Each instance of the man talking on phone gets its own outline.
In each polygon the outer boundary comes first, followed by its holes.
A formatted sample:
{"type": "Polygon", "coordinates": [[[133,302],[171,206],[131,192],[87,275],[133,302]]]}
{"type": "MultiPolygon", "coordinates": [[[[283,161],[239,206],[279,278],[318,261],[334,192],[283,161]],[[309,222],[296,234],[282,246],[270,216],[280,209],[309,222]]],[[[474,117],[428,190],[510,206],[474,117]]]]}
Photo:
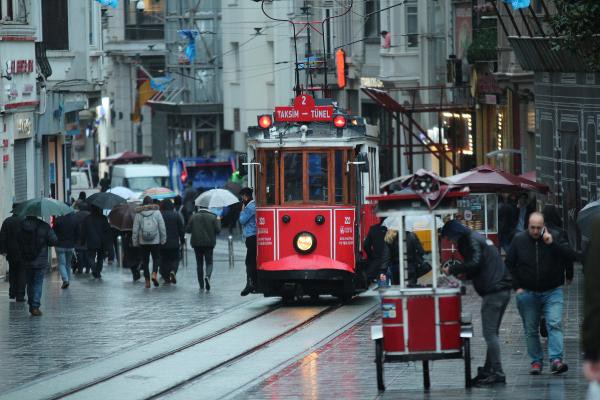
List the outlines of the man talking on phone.
{"type": "Polygon", "coordinates": [[[563,360],[563,335],[562,328],[563,306],[563,285],[565,281],[565,271],[563,259],[575,260],[576,254],[566,239],[562,239],[557,233],[545,227],[543,214],[535,212],[530,215],[527,230],[516,234],[510,246],[505,262],[512,275],[514,288],[516,292],[516,303],[523,322],[528,354],[531,360],[530,375],[541,375],[543,368],[544,353],[539,338],[539,323],[541,315],[545,316],[548,333],[548,357],[550,362],[552,375],[566,372],[569,368],[563,360]]]}

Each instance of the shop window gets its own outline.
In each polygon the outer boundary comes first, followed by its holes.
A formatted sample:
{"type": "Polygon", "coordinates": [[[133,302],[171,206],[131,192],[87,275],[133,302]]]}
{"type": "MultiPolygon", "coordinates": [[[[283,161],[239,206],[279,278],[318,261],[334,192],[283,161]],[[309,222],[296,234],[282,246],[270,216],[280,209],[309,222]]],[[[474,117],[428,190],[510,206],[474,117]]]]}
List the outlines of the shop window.
{"type": "Polygon", "coordinates": [[[308,153],[308,181],[309,201],[328,202],[328,153],[308,153]]]}
{"type": "Polygon", "coordinates": [[[44,0],[42,3],[43,36],[45,45],[47,50],[69,50],[68,10],[68,0],[44,0]]]}
{"type": "Polygon", "coordinates": [[[125,1],[125,33],[126,39],[131,40],[164,39],[164,9],[165,0],[143,0],[144,7],[141,9],[137,7],[139,1],[125,1]]]}
{"type": "Polygon", "coordinates": [[[283,194],[285,202],[303,201],[303,154],[299,152],[297,153],[285,153],[284,158],[284,169],[283,173],[284,177],[284,187],[283,194]]]}
{"type": "Polygon", "coordinates": [[[24,0],[0,0],[0,15],[2,21],[9,21],[18,23],[27,24],[28,20],[27,17],[29,13],[29,9],[28,8],[29,4],[24,0]]]}

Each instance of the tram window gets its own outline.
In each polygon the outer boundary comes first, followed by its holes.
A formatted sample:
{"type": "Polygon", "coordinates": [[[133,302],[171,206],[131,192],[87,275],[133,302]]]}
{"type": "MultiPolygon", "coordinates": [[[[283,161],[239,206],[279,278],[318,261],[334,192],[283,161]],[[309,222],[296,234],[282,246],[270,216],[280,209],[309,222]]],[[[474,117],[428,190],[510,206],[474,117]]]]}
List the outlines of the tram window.
{"type": "Polygon", "coordinates": [[[335,153],[335,203],[337,204],[341,204],[345,203],[344,192],[344,159],[344,155],[342,150],[336,150],[335,153]]]}
{"type": "Polygon", "coordinates": [[[328,153],[308,153],[308,169],[309,201],[319,201],[328,202],[328,153]]]}
{"type": "Polygon", "coordinates": [[[283,195],[286,202],[299,201],[303,200],[303,153],[285,153],[284,158],[284,190],[283,195]]]}
{"type": "Polygon", "coordinates": [[[266,176],[265,189],[265,205],[274,205],[276,201],[275,188],[275,154],[272,152],[267,152],[265,155],[266,176]]]}

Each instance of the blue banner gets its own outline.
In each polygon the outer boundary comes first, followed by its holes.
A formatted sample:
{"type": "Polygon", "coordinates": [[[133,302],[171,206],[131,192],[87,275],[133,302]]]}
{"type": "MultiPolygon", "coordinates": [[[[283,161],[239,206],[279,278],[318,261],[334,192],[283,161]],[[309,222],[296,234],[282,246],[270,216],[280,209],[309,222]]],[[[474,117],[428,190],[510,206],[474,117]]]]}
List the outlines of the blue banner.
{"type": "Polygon", "coordinates": [[[168,86],[173,80],[172,76],[166,75],[168,76],[152,78],[150,81],[151,88],[156,91],[165,91],[168,86]]]}
{"type": "Polygon", "coordinates": [[[195,62],[196,54],[196,48],[195,43],[196,39],[199,35],[199,30],[179,30],[178,32],[182,39],[187,39],[188,43],[185,49],[185,54],[190,63],[192,64],[195,62]]]}

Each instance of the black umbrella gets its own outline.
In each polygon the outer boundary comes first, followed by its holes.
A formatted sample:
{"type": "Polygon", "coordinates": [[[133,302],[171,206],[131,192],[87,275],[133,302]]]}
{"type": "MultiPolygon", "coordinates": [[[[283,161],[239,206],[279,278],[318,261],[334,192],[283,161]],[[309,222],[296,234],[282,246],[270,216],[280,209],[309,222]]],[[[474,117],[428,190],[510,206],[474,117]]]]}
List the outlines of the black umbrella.
{"type": "Polygon", "coordinates": [[[108,216],[109,224],[120,231],[131,231],[133,228],[133,224],[137,209],[140,207],[139,203],[124,203],[118,205],[112,209],[108,216]]]}
{"type": "Polygon", "coordinates": [[[579,211],[577,219],[577,224],[580,230],[582,235],[589,238],[591,234],[592,223],[596,218],[600,218],[600,200],[596,200],[587,204],[584,208],[579,211]]]}
{"type": "Polygon", "coordinates": [[[126,200],[119,196],[112,193],[106,192],[100,192],[92,195],[86,199],[87,203],[96,207],[107,210],[113,208],[119,204],[126,202],[126,200]]]}

